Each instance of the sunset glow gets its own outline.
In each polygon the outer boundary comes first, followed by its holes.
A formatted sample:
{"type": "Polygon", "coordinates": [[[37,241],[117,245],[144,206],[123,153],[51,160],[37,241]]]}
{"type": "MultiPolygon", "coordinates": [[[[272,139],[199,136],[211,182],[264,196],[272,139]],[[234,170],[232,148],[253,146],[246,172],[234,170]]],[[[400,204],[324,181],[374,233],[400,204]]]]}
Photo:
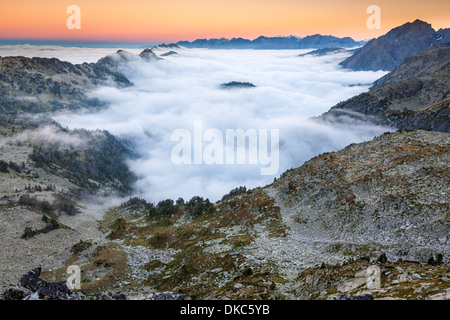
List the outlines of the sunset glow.
{"type": "Polygon", "coordinates": [[[304,36],[318,33],[339,36],[350,36],[358,40],[377,37],[406,22],[420,19],[432,24],[435,29],[448,27],[450,7],[450,2],[446,0],[420,1],[422,0],[378,1],[345,0],[341,1],[322,0],[313,2],[300,0],[229,0],[225,1],[193,0],[189,1],[177,0],[130,0],[126,1],[110,0],[89,0],[63,1],[45,0],[41,1],[23,0],[4,2],[0,7],[0,39],[18,39],[84,41],[165,41],[192,40],[198,38],[225,37],[243,37],[252,39],[261,36],[291,35],[304,36]],[[371,30],[366,27],[366,21],[369,16],[366,12],[367,6],[377,4],[381,9],[382,24],[380,30],[371,30]],[[69,16],[66,12],[67,7],[73,4],[81,7],[81,30],[69,30],[66,26],[66,21],[69,16]]]}

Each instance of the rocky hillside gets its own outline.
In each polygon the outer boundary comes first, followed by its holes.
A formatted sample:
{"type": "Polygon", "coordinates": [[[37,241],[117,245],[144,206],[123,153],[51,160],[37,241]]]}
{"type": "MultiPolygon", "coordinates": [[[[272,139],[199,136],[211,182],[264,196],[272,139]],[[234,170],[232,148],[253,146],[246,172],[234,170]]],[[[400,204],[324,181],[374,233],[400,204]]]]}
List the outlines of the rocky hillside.
{"type": "Polygon", "coordinates": [[[405,59],[422,51],[433,45],[442,45],[450,42],[450,29],[442,29],[436,32],[429,24],[420,20],[416,20],[393,29],[386,34],[369,42],[362,48],[340,64],[346,68],[358,71],[377,70],[381,70],[392,71],[402,63],[405,59]]]}
{"type": "Polygon", "coordinates": [[[443,45],[438,47],[432,47],[414,56],[407,59],[397,69],[375,82],[371,90],[349,99],[335,106],[319,118],[331,121],[339,121],[350,118],[364,120],[369,120],[375,123],[408,130],[421,129],[450,132],[449,104],[450,82],[450,46],[443,45]]]}
{"type": "MultiPolygon", "coordinates": [[[[351,145],[339,152],[323,154],[309,161],[299,168],[289,170],[271,185],[251,190],[240,188],[234,190],[213,207],[202,199],[163,201],[156,206],[139,199],[133,199],[111,211],[100,225],[110,242],[107,247],[82,249],[73,254],[66,264],[77,264],[84,270],[86,290],[109,290],[130,295],[136,292],[178,291],[193,299],[222,298],[241,299],[325,298],[338,292],[354,294],[364,289],[368,277],[359,278],[356,274],[375,264],[382,269],[382,287],[371,292],[375,298],[432,298],[445,297],[450,290],[449,278],[450,240],[448,232],[450,225],[448,190],[450,173],[448,164],[450,139],[447,133],[416,131],[387,133],[369,142],[351,145]]],[[[65,272],[63,268],[55,273],[47,272],[46,276],[53,281],[65,272]]]]}
{"type": "Polygon", "coordinates": [[[146,49],[138,56],[122,50],[107,56],[94,63],[75,64],[52,58],[0,57],[0,120],[5,119],[6,115],[14,115],[20,113],[37,113],[67,109],[73,109],[101,107],[100,101],[90,98],[88,93],[99,86],[109,86],[124,87],[132,85],[119,67],[132,60],[141,59],[150,62],[160,60],[151,49],[146,49]]]}
{"type": "Polygon", "coordinates": [[[69,130],[64,129],[48,119],[34,120],[17,118],[10,123],[0,126],[0,248],[0,288],[16,283],[20,275],[38,266],[42,266],[46,270],[62,266],[71,255],[72,247],[81,241],[103,243],[103,237],[99,231],[97,219],[101,219],[105,209],[113,205],[119,196],[129,195],[135,179],[125,162],[133,156],[131,149],[125,142],[103,131],[69,130]]]}
{"type": "Polygon", "coordinates": [[[318,49],[302,54],[297,55],[300,57],[306,57],[310,56],[317,57],[339,53],[350,52],[354,52],[355,50],[356,49],[351,50],[337,47],[338,48],[328,47],[326,48],[318,49]]]}
{"type": "MultiPolygon", "coordinates": [[[[372,89],[378,88],[408,79],[417,78],[421,78],[433,75],[436,72],[440,70],[447,70],[445,69],[450,63],[450,47],[446,44],[441,46],[434,46],[415,55],[405,59],[401,65],[392,72],[374,82],[372,89]]],[[[445,74],[441,72],[439,80],[444,80],[445,74]]]]}

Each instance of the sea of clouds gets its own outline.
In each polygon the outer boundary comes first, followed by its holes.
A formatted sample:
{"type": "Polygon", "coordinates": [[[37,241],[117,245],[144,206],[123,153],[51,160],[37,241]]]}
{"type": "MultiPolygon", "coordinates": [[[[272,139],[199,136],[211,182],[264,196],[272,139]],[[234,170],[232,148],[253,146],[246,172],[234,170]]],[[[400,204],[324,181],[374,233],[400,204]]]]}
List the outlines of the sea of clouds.
{"type": "MultiPolygon", "coordinates": [[[[57,58],[63,61],[67,61],[76,64],[81,64],[85,62],[89,63],[96,62],[103,57],[123,48],[95,48],[73,47],[63,47],[48,45],[39,45],[39,46],[28,44],[21,45],[0,45],[0,56],[4,57],[9,56],[40,57],[45,58],[57,58]]],[[[137,54],[143,50],[141,49],[132,48],[127,50],[132,53],[137,54]]]]}
{"type": "MultiPolygon", "coordinates": [[[[308,50],[230,50],[176,49],[178,54],[165,57],[161,61],[146,62],[136,59],[124,66],[122,70],[135,86],[124,89],[102,87],[89,94],[108,103],[109,108],[93,113],[57,114],[54,119],[68,128],[104,129],[133,141],[140,156],[129,162],[130,169],[140,177],[136,185],[136,194],[154,202],[168,198],[176,199],[180,197],[188,199],[195,195],[207,197],[214,201],[218,200],[233,188],[244,185],[250,188],[267,185],[289,168],[297,167],[313,157],[324,152],[336,151],[352,143],[366,141],[390,129],[368,124],[331,124],[314,121],[311,117],[320,115],[337,103],[367,90],[371,83],[386,72],[354,72],[340,68],[338,64],[350,54],[344,53],[320,57],[298,56],[308,50]],[[175,164],[170,154],[177,143],[170,139],[176,129],[186,129],[194,134],[194,123],[202,123],[203,130],[216,129],[224,133],[228,129],[279,129],[279,171],[273,175],[260,175],[261,165],[175,164]],[[219,85],[231,81],[252,82],[257,88],[224,90],[219,85]]],[[[81,49],[74,52],[69,48],[45,48],[55,57],[76,63],[95,61],[106,54],[106,49],[81,49]]],[[[29,47],[27,55],[37,55],[29,47]]],[[[140,50],[128,50],[136,55],[140,50]]],[[[157,55],[166,51],[156,50],[157,55]]],[[[116,50],[110,49],[108,55],[116,50]]]]}

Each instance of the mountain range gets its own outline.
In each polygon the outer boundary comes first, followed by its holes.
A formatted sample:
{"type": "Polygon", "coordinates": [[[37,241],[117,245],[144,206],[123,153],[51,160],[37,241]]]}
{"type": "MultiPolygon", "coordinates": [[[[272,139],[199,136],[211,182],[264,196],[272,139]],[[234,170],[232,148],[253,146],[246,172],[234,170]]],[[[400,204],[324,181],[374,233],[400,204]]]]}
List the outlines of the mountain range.
{"type": "MultiPolygon", "coordinates": [[[[377,68],[385,62],[394,70],[375,82],[370,90],[338,104],[315,120],[335,122],[370,121],[402,130],[386,133],[367,142],[352,144],[341,150],[318,155],[300,166],[286,171],[269,185],[248,190],[244,186],[235,189],[214,204],[198,196],[188,200],[165,200],[155,204],[131,196],[130,190],[135,178],[126,165],[128,160],[134,156],[132,144],[103,131],[66,130],[47,117],[47,112],[65,109],[103,107],[88,98],[87,91],[105,84],[123,88],[134,85],[121,73],[121,64],[132,60],[155,63],[161,59],[152,49],[144,49],[139,56],[120,50],[94,63],[76,65],[56,59],[9,57],[0,58],[0,276],[1,299],[86,299],[177,299],[181,296],[194,299],[450,299],[450,212],[448,199],[450,143],[449,91],[450,85],[450,47],[445,43],[447,29],[435,32],[425,23],[416,21],[392,30],[353,54],[354,67],[367,58],[367,68],[377,68]],[[67,266],[78,265],[83,272],[82,292],[71,292],[64,284],[67,274],[67,266]],[[380,268],[381,287],[364,294],[370,275],[368,267],[380,268]]],[[[333,49],[317,51],[317,55],[343,52],[334,45],[326,44],[333,49]]],[[[243,38],[232,45],[250,45],[243,38]]],[[[179,45],[166,45],[160,49],[173,50],[179,45]]],[[[289,37],[285,45],[299,41],[289,37]]],[[[272,40],[259,39],[269,47],[272,40]]],[[[226,40],[222,46],[232,46],[226,40]]]]}

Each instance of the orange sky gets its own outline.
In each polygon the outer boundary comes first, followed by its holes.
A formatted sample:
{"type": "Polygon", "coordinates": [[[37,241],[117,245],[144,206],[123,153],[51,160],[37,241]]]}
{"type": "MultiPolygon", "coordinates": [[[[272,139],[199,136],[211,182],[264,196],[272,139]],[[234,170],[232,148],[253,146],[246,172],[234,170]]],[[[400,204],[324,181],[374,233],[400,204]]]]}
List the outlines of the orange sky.
{"type": "Polygon", "coordinates": [[[435,29],[450,27],[450,0],[399,0],[395,1],[379,0],[375,1],[357,0],[314,0],[157,0],[13,0],[1,0],[0,9],[0,39],[8,39],[86,41],[173,41],[217,37],[242,37],[252,39],[259,36],[292,35],[304,36],[317,33],[339,36],[350,36],[356,39],[366,39],[380,36],[394,27],[418,18],[432,24],[435,29]],[[66,8],[73,3],[81,8],[81,30],[69,30],[66,26],[66,8]],[[366,26],[367,15],[366,8],[373,3],[381,7],[381,30],[369,30],[366,26]]]}

